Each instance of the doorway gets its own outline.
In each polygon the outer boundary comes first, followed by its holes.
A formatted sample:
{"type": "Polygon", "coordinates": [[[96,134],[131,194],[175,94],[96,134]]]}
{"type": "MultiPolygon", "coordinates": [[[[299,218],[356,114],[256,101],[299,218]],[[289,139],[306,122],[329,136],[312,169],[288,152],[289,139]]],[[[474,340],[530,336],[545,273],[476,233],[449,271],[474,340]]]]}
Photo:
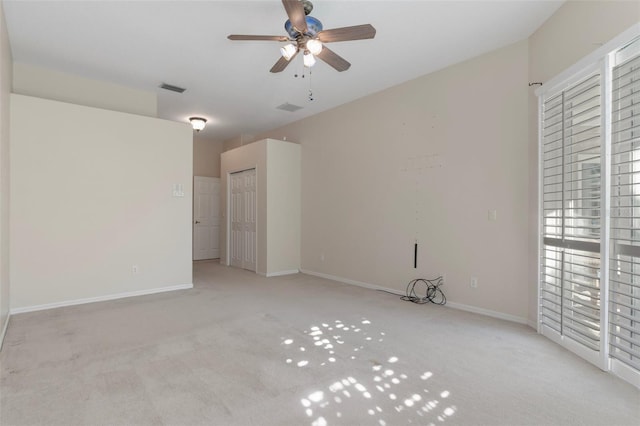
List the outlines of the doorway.
{"type": "Polygon", "coordinates": [[[215,259],[220,257],[219,241],[220,237],[220,178],[198,176],[194,176],[193,233],[193,260],[215,259]]]}

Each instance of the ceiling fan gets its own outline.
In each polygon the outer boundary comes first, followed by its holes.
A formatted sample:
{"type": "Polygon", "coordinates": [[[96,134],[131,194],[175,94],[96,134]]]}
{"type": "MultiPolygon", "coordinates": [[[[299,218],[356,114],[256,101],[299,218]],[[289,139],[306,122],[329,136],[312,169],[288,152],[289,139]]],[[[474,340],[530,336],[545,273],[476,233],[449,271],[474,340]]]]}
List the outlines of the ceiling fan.
{"type": "Polygon", "coordinates": [[[280,49],[282,56],[269,71],[275,73],[283,71],[294,57],[302,50],[304,57],[304,66],[311,67],[316,62],[315,57],[319,58],[340,72],[347,70],[352,65],[343,58],[322,44],[335,42],[375,38],[376,30],[372,25],[368,24],[324,30],[321,22],[308,14],[314,9],[310,0],[282,0],[285,9],[289,19],[285,23],[285,29],[289,35],[285,36],[255,35],[229,35],[227,39],[245,41],[268,41],[291,42],[280,49]]]}

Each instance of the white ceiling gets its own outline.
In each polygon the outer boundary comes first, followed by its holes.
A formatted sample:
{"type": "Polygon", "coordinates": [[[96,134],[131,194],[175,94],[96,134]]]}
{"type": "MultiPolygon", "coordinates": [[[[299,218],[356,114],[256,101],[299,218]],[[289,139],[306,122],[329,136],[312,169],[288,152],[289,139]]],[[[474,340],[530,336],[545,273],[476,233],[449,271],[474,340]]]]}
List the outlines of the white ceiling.
{"type": "Polygon", "coordinates": [[[282,74],[273,74],[268,71],[279,57],[280,42],[229,41],[228,34],[286,35],[283,26],[287,16],[279,0],[245,1],[159,1],[155,0],[129,1],[61,1],[3,0],[12,53],[15,61],[124,85],[158,93],[159,117],[182,122],[194,114],[210,120],[202,135],[221,141],[241,134],[253,135],[300,119],[526,38],[557,10],[563,1],[341,1],[315,0],[312,16],[321,20],[325,29],[369,23],[377,29],[376,39],[335,43],[329,47],[353,64],[349,70],[340,73],[320,61],[313,68],[312,78],[295,78],[304,69],[299,55],[282,74]],[[188,88],[182,95],[157,88],[163,82],[188,88]],[[286,101],[304,108],[294,113],[275,109],[286,101]],[[313,89],[314,101],[308,101],[309,84],[313,89]]]}

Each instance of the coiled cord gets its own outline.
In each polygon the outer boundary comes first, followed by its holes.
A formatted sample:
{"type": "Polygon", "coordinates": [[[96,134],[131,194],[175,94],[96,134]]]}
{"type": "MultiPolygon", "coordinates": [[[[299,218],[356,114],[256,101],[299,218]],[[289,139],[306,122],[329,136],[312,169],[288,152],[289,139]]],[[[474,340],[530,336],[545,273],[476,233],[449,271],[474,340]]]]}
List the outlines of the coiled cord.
{"type": "Polygon", "coordinates": [[[432,280],[420,278],[419,279],[415,279],[409,282],[406,289],[406,295],[401,297],[402,300],[408,301],[419,304],[425,304],[430,302],[439,305],[446,305],[446,297],[440,287],[444,283],[442,275],[432,280]],[[424,297],[419,296],[416,287],[421,283],[426,286],[424,297]]]}

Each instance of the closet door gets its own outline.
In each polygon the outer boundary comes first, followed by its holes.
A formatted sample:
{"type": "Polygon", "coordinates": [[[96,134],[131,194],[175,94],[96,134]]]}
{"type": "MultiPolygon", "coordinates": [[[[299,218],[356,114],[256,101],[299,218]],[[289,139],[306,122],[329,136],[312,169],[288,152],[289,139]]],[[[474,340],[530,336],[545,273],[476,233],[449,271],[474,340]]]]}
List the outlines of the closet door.
{"type": "Polygon", "coordinates": [[[230,189],[230,262],[232,266],[238,267],[242,267],[242,247],[244,223],[243,222],[243,209],[244,183],[244,178],[242,172],[231,174],[229,183],[230,189]]]}
{"type": "Polygon", "coordinates": [[[243,172],[244,183],[243,210],[243,227],[244,225],[243,235],[242,268],[256,272],[257,233],[256,235],[257,203],[257,196],[256,173],[256,169],[251,169],[243,172]]]}
{"type": "Polygon", "coordinates": [[[232,266],[254,271],[256,270],[256,260],[257,242],[256,233],[257,209],[256,172],[254,168],[253,169],[231,174],[229,182],[230,198],[230,262],[232,266]]]}

